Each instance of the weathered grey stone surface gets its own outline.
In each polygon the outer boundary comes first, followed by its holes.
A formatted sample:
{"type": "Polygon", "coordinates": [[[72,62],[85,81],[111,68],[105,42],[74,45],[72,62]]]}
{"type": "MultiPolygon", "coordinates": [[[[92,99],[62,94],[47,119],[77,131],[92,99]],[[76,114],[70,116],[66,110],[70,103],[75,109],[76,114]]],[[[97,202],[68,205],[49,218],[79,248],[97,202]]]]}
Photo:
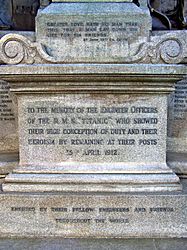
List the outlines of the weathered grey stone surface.
{"type": "MultiPolygon", "coordinates": [[[[58,79],[59,75],[63,77],[64,80],[67,79],[66,75],[69,75],[70,79],[71,79],[72,74],[76,74],[76,77],[80,74],[80,78],[76,78],[74,79],[82,79],[81,76],[89,73],[93,75],[93,80],[95,75],[100,79],[104,79],[107,74],[110,80],[110,72],[112,71],[115,75],[119,74],[119,82],[122,78],[122,74],[126,75],[128,74],[133,75],[137,74],[137,80],[139,75],[143,75],[145,72],[153,76],[146,78],[149,83],[150,90],[155,89],[155,81],[157,81],[154,76],[157,75],[162,77],[165,74],[170,77],[170,81],[175,82],[179,81],[182,77],[186,75],[186,66],[182,64],[183,65],[164,64],[166,65],[158,64],[109,64],[81,64],[50,64],[36,65],[38,64],[28,65],[23,64],[17,65],[1,65],[0,70],[0,75],[2,79],[13,82],[12,83],[12,88],[16,86],[18,78],[23,87],[24,86],[30,87],[25,82],[25,78],[23,79],[26,75],[31,86],[35,86],[31,80],[39,81],[39,78],[43,83],[47,79],[51,80],[54,79],[54,80],[58,79]],[[52,76],[49,78],[50,74],[52,76]],[[15,74],[16,78],[14,79],[15,74]]],[[[168,84],[166,92],[171,90],[171,85],[168,84]]],[[[77,81],[71,81],[73,82],[66,87],[77,86],[72,84],[77,81]]],[[[174,91],[174,86],[172,83],[172,91],[174,91]]],[[[81,90],[83,87],[77,84],[81,90]]],[[[110,88],[106,88],[109,92],[110,92],[110,88]]],[[[168,82],[167,78],[164,82],[168,82]]],[[[104,82],[102,86],[105,86],[104,82]]],[[[163,84],[163,82],[160,83],[163,84]]],[[[140,88],[141,91],[141,85],[140,88]]]]}
{"type": "Polygon", "coordinates": [[[72,249],[77,250],[99,250],[97,249],[106,250],[147,250],[153,249],[173,250],[179,249],[182,250],[186,250],[187,239],[89,239],[56,239],[52,239],[47,238],[43,239],[0,239],[0,249],[2,250],[6,249],[15,250],[25,249],[32,250],[68,250],[72,249]]]}
{"type": "Polygon", "coordinates": [[[134,194],[136,193],[126,194],[118,193],[114,195],[109,193],[93,194],[80,194],[74,195],[71,193],[55,194],[20,194],[16,193],[12,194],[4,193],[0,193],[0,215],[1,219],[0,228],[0,233],[1,237],[11,236],[18,237],[44,237],[58,236],[67,238],[81,237],[85,238],[89,237],[108,238],[126,238],[130,237],[141,238],[148,238],[187,237],[187,213],[186,215],[187,196],[185,192],[179,193],[162,194],[158,193],[151,194],[134,194]]]}
{"type": "Polygon", "coordinates": [[[177,83],[176,84],[176,89],[174,93],[170,96],[168,104],[169,106],[168,115],[168,141],[167,145],[168,155],[168,164],[179,174],[183,176],[183,177],[187,175],[187,119],[187,79],[185,78],[184,80],[177,83]]]}
{"type": "MultiPolygon", "coordinates": [[[[166,97],[147,97],[141,96],[139,100],[131,95],[104,95],[103,98],[97,94],[94,98],[88,94],[80,95],[81,94],[52,95],[44,97],[45,93],[42,95],[30,95],[30,102],[27,97],[29,96],[18,98],[19,105],[20,147],[20,165],[25,167],[15,171],[12,177],[10,174],[5,181],[10,182],[19,182],[19,176],[22,176],[22,182],[45,182],[45,189],[49,191],[72,190],[77,191],[81,190],[92,191],[96,191],[109,190],[109,187],[104,188],[104,185],[109,183],[117,190],[123,189],[128,191],[134,187],[129,188],[127,184],[134,186],[135,190],[144,190],[145,187],[141,187],[141,183],[154,183],[159,186],[160,182],[177,181],[176,177],[171,175],[170,171],[165,165],[165,159],[166,125],[164,122],[166,111],[166,97]],[[82,183],[79,189],[70,184],[71,182],[82,183]],[[76,175],[71,176],[72,173],[83,173],[88,174],[81,177],[76,175]],[[36,178],[32,178],[33,173],[40,173],[36,178]],[[63,182],[63,184],[57,186],[58,181],[63,182]],[[142,174],[150,173],[147,177],[142,174]],[[103,173],[104,176],[96,175],[103,173]],[[120,188],[116,186],[122,184],[120,188]],[[113,176],[107,175],[113,173],[113,176]],[[65,173],[67,175],[59,175],[65,173]],[[56,182],[55,186],[51,186],[56,182]]],[[[15,186],[21,191],[41,190],[40,187],[32,187],[28,190],[23,183],[15,186]]],[[[3,189],[8,191],[8,187],[3,189]]]]}
{"type": "Polygon", "coordinates": [[[16,101],[14,97],[14,100],[11,94],[10,96],[10,93],[9,88],[10,88],[8,83],[4,81],[0,81],[0,153],[15,152],[19,151],[18,150],[18,141],[17,130],[16,119],[17,115],[16,108],[16,101]]]}
{"type": "MultiPolygon", "coordinates": [[[[120,61],[122,63],[131,63],[164,64],[170,64],[187,63],[187,46],[186,48],[187,31],[177,31],[175,32],[154,32],[148,41],[140,44],[138,49],[135,53],[131,53],[133,50],[129,50],[128,54],[124,54],[120,61]]],[[[66,62],[66,58],[60,58],[49,55],[45,47],[39,42],[35,42],[26,35],[20,32],[12,33],[11,32],[0,39],[0,61],[4,64],[50,64],[50,63],[54,64],[66,62]]]]}
{"type": "Polygon", "coordinates": [[[48,165],[50,163],[55,167],[56,165],[63,164],[65,169],[72,171],[75,164],[75,171],[79,169],[79,163],[86,163],[85,166],[85,171],[92,171],[91,166],[95,161],[101,163],[101,170],[98,165],[97,172],[102,171],[102,165],[106,166],[104,171],[109,171],[116,170],[112,166],[118,165],[120,172],[120,165],[127,164],[133,161],[135,165],[143,163],[142,158],[150,165],[155,164],[164,164],[165,158],[165,144],[164,127],[166,127],[166,121],[164,121],[166,101],[166,97],[158,96],[142,96],[138,99],[132,95],[119,95],[109,94],[102,97],[98,95],[92,96],[89,94],[69,94],[53,95],[47,96],[44,91],[43,95],[32,95],[19,98],[19,123],[21,128],[19,136],[22,155],[21,154],[20,165],[48,165]],[[154,156],[151,150],[155,151],[154,156]],[[86,165],[88,165],[88,170],[86,170],[86,165]],[[107,165],[112,163],[111,167],[107,165]]]}
{"type": "Polygon", "coordinates": [[[38,19],[37,42],[33,41],[19,34],[9,34],[2,37],[0,41],[0,60],[6,64],[60,63],[62,65],[2,66],[0,72],[2,78],[11,82],[11,89],[18,97],[20,148],[20,164],[6,179],[0,197],[0,237],[47,237],[51,236],[68,237],[123,237],[187,237],[187,197],[185,190],[180,193],[179,179],[166,164],[166,124],[167,96],[173,89],[173,83],[181,78],[186,70],[183,66],[152,65],[160,62],[173,64],[186,62],[187,53],[186,42],[187,32],[165,33],[161,36],[149,36],[150,18],[146,10],[129,3],[78,3],[63,3],[63,10],[61,4],[55,3],[40,12],[38,19]],[[62,64],[64,62],[97,62],[110,64],[62,64]],[[151,65],[126,65],[116,63],[135,63],[146,62],[151,65]],[[61,17],[67,24],[58,21],[61,17]],[[103,39],[95,39],[95,34],[103,39]],[[61,31],[62,26],[66,29],[61,31]]]}
{"type": "Polygon", "coordinates": [[[12,97],[9,90],[9,85],[8,83],[4,81],[0,81],[0,174],[7,174],[15,167],[18,162],[18,144],[17,123],[15,118],[17,115],[16,109],[15,98],[12,97]]]}
{"type": "Polygon", "coordinates": [[[86,3],[52,3],[38,14],[36,21],[36,38],[37,42],[42,44],[46,49],[49,55],[59,60],[73,63],[78,62],[121,62],[124,58],[136,53],[140,44],[148,40],[151,27],[151,18],[147,10],[139,8],[134,4],[129,2],[121,3],[104,3],[88,2],[86,3]]]}
{"type": "MultiPolygon", "coordinates": [[[[167,94],[173,90],[173,82],[180,78],[183,70],[182,65],[178,68],[169,66],[161,67],[142,65],[106,65],[60,65],[53,67],[37,67],[38,71],[34,72],[35,67],[16,67],[17,75],[12,78],[8,71],[9,67],[5,67],[7,76],[11,84],[13,92],[18,93],[18,104],[20,135],[20,167],[7,177],[3,187],[5,191],[38,192],[43,191],[70,191],[74,192],[83,191],[148,191],[179,190],[179,180],[166,165],[166,120],[167,94]],[[48,75],[43,75],[47,69],[48,75]],[[146,72],[142,77],[141,72],[146,72]],[[173,73],[172,79],[169,72],[173,73]],[[28,81],[33,83],[28,86],[28,81]],[[145,122],[146,118],[151,120],[145,122]]],[[[15,67],[11,67],[12,74],[15,67]]]]}
{"type": "MultiPolygon", "coordinates": [[[[70,2],[86,2],[82,0],[73,0],[75,1],[71,0],[70,1],[64,0],[51,0],[51,2],[55,3],[70,2]]],[[[143,8],[145,8],[143,7],[147,8],[147,0],[139,0],[138,2],[140,3],[140,7],[143,8]]],[[[124,1],[120,0],[110,0],[107,2],[133,2],[133,0],[122,0],[124,1]]],[[[101,1],[97,0],[93,0],[90,2],[105,2],[105,0],[99,0],[101,1]]]]}

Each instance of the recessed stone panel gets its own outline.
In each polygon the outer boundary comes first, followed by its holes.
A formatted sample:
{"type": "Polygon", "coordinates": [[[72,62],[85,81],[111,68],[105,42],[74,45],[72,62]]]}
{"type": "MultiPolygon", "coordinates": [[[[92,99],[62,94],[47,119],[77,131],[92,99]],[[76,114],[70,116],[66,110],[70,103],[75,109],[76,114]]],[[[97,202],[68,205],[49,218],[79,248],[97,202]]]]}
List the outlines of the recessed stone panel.
{"type": "Polygon", "coordinates": [[[0,153],[15,152],[19,151],[18,150],[17,128],[16,121],[17,111],[16,113],[15,97],[14,99],[12,95],[10,95],[9,88],[10,88],[8,83],[4,81],[0,81],[0,132],[0,153]]]}
{"type": "Polygon", "coordinates": [[[69,94],[63,95],[36,95],[29,98],[25,97],[19,97],[19,109],[20,115],[19,119],[20,129],[20,135],[21,165],[49,165],[50,162],[53,165],[77,163],[104,163],[108,164],[113,163],[134,164],[138,165],[147,164],[153,165],[158,164],[164,164],[165,160],[165,156],[164,152],[165,146],[165,122],[163,118],[165,111],[166,97],[158,96],[107,95],[103,96],[99,95],[79,94],[69,94]]]}
{"type": "Polygon", "coordinates": [[[187,140],[187,79],[182,80],[184,81],[177,82],[175,86],[176,88],[174,93],[170,96],[169,101],[169,107],[168,128],[168,132],[169,142],[171,139],[173,143],[168,143],[168,149],[169,151],[182,152],[187,152],[186,144],[187,140]]]}
{"type": "Polygon", "coordinates": [[[9,89],[10,87],[8,83],[4,81],[0,81],[0,174],[5,174],[9,173],[16,164],[18,160],[18,148],[17,119],[16,102],[15,97],[13,97],[10,93],[9,89]]]}
{"type": "Polygon", "coordinates": [[[175,92],[171,95],[170,96],[168,104],[169,105],[168,112],[168,141],[167,145],[168,155],[168,163],[177,173],[183,175],[181,176],[185,177],[187,173],[187,79],[185,78],[184,80],[176,83],[175,88],[176,86],[175,92]]]}

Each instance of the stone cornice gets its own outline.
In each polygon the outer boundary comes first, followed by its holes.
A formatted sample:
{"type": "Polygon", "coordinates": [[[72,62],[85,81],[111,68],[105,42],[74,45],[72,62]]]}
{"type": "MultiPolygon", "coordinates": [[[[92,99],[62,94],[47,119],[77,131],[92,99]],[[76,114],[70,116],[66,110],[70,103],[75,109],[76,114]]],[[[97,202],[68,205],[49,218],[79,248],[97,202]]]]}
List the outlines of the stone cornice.
{"type": "MultiPolygon", "coordinates": [[[[121,63],[136,63],[159,64],[172,64],[187,63],[187,48],[186,44],[187,40],[187,31],[177,31],[175,32],[169,32],[162,35],[156,36],[151,36],[149,41],[140,43],[137,51],[133,54],[131,54],[131,50],[128,51],[128,56],[122,58],[121,63]]],[[[37,42],[33,42],[28,38],[22,35],[10,33],[4,36],[0,39],[0,62],[3,64],[15,65],[18,64],[57,64],[70,63],[72,62],[65,57],[64,60],[54,57],[50,56],[43,45],[37,42]]]]}
{"type": "Polygon", "coordinates": [[[146,93],[144,94],[165,93],[169,93],[174,90],[173,86],[175,82],[183,78],[183,76],[186,72],[186,66],[180,65],[166,65],[132,64],[134,65],[126,64],[61,64],[57,65],[34,65],[0,66],[0,78],[11,83],[11,91],[20,94],[33,93],[37,93],[39,94],[44,92],[49,94],[56,93],[82,93],[101,94],[105,93],[130,94],[130,93],[137,94],[146,93]]]}

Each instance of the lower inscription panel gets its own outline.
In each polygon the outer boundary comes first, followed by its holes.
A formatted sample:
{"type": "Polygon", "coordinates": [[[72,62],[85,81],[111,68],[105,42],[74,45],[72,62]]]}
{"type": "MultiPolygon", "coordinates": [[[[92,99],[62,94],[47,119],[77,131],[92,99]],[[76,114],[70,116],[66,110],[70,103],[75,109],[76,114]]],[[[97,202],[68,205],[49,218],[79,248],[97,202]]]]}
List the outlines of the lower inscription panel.
{"type": "Polygon", "coordinates": [[[52,194],[18,195],[0,194],[0,215],[1,219],[0,228],[0,233],[1,237],[10,236],[25,236],[32,237],[51,236],[74,237],[156,237],[187,237],[187,196],[180,194],[166,195],[152,194],[116,195],[105,194],[101,195],[82,195],[62,194],[63,195],[52,194]]]}

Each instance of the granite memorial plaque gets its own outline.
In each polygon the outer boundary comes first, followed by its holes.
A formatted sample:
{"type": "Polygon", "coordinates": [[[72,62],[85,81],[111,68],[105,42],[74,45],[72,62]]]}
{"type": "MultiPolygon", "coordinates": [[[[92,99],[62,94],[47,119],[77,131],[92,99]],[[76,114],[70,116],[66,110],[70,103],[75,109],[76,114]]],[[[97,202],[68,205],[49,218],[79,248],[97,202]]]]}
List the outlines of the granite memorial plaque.
{"type": "Polygon", "coordinates": [[[44,46],[49,55],[63,62],[114,62],[122,62],[123,58],[137,53],[140,47],[140,44],[148,40],[151,28],[151,18],[147,8],[145,8],[145,1],[141,1],[142,5],[142,9],[130,1],[125,1],[116,3],[112,1],[107,3],[102,1],[97,2],[85,2],[75,1],[67,3],[66,1],[52,1],[52,3],[38,14],[36,20],[36,40],[44,46]]]}
{"type": "MultiPolygon", "coordinates": [[[[23,114],[19,121],[22,125],[20,136],[21,149],[22,153],[20,163],[27,165],[48,165],[49,161],[53,164],[52,168],[61,164],[71,170],[75,164],[75,170],[79,171],[79,163],[92,163],[96,162],[103,163],[107,172],[111,167],[115,171],[115,164],[127,163],[133,160],[135,164],[141,164],[143,156],[151,166],[153,162],[156,164],[163,162],[163,149],[162,145],[166,139],[163,135],[160,139],[160,134],[164,132],[163,116],[167,110],[160,109],[161,103],[165,103],[165,99],[161,97],[143,97],[139,100],[130,95],[125,96],[121,95],[116,96],[111,94],[106,95],[102,97],[98,95],[93,97],[88,94],[82,95],[72,94],[60,95],[60,96],[52,95],[45,97],[41,95],[32,97],[31,100],[26,100],[22,96],[19,112],[23,114]],[[110,166],[106,167],[109,163],[114,163],[110,166]],[[155,151],[154,157],[151,151],[155,151]]],[[[101,165],[101,170],[98,165],[98,172],[103,171],[101,165]]],[[[87,171],[91,171],[91,166],[88,166],[87,171]]]]}
{"type": "MultiPolygon", "coordinates": [[[[10,94],[9,88],[10,88],[8,83],[4,81],[0,81],[0,174],[3,175],[7,174],[17,165],[18,159],[18,141],[17,128],[15,118],[15,114],[16,110],[12,107],[17,105],[13,105],[13,99],[11,95],[10,94]]],[[[15,103],[15,99],[14,97],[14,101],[15,103]]]]}
{"type": "Polygon", "coordinates": [[[177,173],[181,175],[181,177],[186,177],[187,175],[187,79],[184,79],[184,80],[176,83],[176,88],[175,93],[172,94],[169,99],[169,104],[168,129],[168,163],[176,172],[177,173]]]}

